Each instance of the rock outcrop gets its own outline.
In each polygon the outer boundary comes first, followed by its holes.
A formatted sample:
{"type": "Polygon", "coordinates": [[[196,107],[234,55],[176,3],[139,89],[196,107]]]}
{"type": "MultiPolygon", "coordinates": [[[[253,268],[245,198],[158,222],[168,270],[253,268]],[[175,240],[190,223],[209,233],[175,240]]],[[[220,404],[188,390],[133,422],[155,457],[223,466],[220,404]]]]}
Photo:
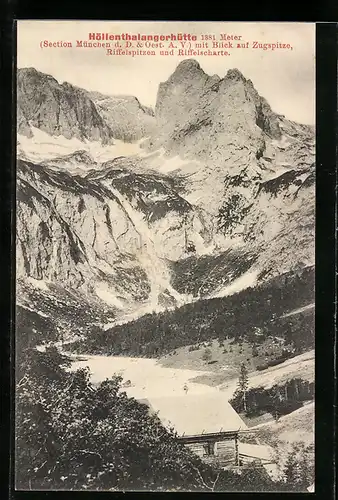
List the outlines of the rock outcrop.
{"type": "Polygon", "coordinates": [[[159,86],[155,111],[158,122],[157,134],[152,140],[152,147],[156,148],[162,146],[172,154],[178,154],[215,162],[221,162],[225,153],[235,152],[239,148],[245,148],[251,153],[258,156],[265,150],[265,136],[275,139],[281,138],[281,132],[277,115],[273,113],[267,102],[259,96],[251,81],[246,79],[237,69],[229,70],[224,78],[220,79],[217,75],[208,76],[196,61],[187,59],[181,62],[168,80],[159,86]]]}
{"type": "Polygon", "coordinates": [[[133,96],[109,96],[96,92],[88,91],[65,82],[61,84],[53,77],[40,72],[32,68],[23,68],[18,70],[17,77],[17,121],[18,133],[29,137],[33,136],[31,127],[35,127],[53,136],[63,136],[67,139],[76,138],[82,140],[99,141],[105,144],[113,142],[113,138],[129,142],[133,142],[148,136],[153,132],[155,124],[154,112],[151,108],[144,106],[133,96]]]}
{"type": "Polygon", "coordinates": [[[57,80],[51,76],[37,71],[33,68],[18,69],[17,79],[18,123],[18,132],[25,135],[30,134],[28,124],[37,128],[51,135],[57,136],[61,135],[68,139],[75,137],[82,140],[100,141],[105,144],[112,140],[112,132],[98,112],[94,103],[84,91],[66,82],[59,84],[57,80]]]}
{"type": "Polygon", "coordinates": [[[188,176],[184,168],[174,171],[175,176],[182,178],[185,184],[185,199],[208,212],[217,220],[218,232],[232,239],[239,238],[264,260],[264,267],[268,266],[276,274],[286,268],[301,266],[304,262],[313,264],[314,234],[314,200],[315,140],[313,127],[292,122],[273,111],[265,99],[258,94],[251,81],[246,79],[238,69],[229,70],[223,78],[207,75],[196,61],[190,59],[182,61],[167,81],[160,84],[157,97],[156,109],[157,129],[147,145],[150,151],[163,147],[169,157],[179,156],[192,162],[188,176]]]}
{"type": "Polygon", "coordinates": [[[136,97],[130,96],[108,96],[92,92],[89,94],[96,106],[100,114],[104,119],[110,128],[114,138],[122,140],[126,142],[134,142],[151,135],[154,131],[156,123],[154,115],[154,111],[150,108],[142,105],[136,97]]]}

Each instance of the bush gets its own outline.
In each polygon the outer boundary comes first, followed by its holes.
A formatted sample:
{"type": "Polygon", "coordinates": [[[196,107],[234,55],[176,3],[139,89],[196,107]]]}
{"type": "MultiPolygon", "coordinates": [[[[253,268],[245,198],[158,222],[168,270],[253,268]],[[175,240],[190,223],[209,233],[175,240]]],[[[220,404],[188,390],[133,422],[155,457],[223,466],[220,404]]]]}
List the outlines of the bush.
{"type": "Polygon", "coordinates": [[[212,353],[210,349],[208,348],[206,348],[202,355],[202,360],[207,362],[211,361],[212,355],[212,353]]]}
{"type": "Polygon", "coordinates": [[[256,369],[260,371],[263,370],[264,370],[270,367],[275,366],[282,363],[288,359],[289,359],[289,356],[284,355],[282,356],[281,356],[272,360],[257,366],[256,369]]]}

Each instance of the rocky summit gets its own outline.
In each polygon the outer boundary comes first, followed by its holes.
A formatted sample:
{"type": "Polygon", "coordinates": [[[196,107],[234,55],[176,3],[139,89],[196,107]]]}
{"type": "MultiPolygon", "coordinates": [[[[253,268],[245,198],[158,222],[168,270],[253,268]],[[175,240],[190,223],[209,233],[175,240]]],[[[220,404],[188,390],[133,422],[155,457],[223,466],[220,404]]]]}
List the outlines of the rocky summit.
{"type": "Polygon", "coordinates": [[[79,88],[29,68],[18,69],[18,110],[17,219],[17,272],[19,281],[38,288],[57,286],[102,307],[110,307],[114,318],[127,318],[197,300],[226,295],[239,287],[254,286],[273,277],[314,265],[315,147],[313,127],[296,123],[274,112],[268,103],[238,69],[231,69],[223,76],[207,75],[197,61],[188,59],[180,63],[168,80],[159,84],[155,110],[145,107],[134,96],[109,96],[79,88]]]}

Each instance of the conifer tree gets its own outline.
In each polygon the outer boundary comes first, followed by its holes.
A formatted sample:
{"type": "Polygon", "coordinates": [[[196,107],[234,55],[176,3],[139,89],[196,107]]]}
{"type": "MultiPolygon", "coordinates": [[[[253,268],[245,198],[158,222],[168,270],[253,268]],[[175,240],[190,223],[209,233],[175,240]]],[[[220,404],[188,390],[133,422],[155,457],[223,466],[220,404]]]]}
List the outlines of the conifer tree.
{"type": "Polygon", "coordinates": [[[239,378],[238,385],[239,391],[242,397],[243,407],[243,411],[246,412],[247,410],[247,400],[248,380],[248,372],[245,363],[242,363],[241,365],[239,378]]]}

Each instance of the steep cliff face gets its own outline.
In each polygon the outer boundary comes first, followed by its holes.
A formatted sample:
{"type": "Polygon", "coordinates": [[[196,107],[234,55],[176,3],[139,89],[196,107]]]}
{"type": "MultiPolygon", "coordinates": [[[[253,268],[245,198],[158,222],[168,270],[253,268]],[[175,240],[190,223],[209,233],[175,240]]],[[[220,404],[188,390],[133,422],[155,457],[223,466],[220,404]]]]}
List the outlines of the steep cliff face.
{"type": "MultiPolygon", "coordinates": [[[[18,100],[17,107],[17,132],[29,138],[32,138],[33,134],[31,128],[31,127],[25,113],[20,100],[18,100]]],[[[18,93],[19,95],[19,90],[18,93]]]]}
{"type": "Polygon", "coordinates": [[[98,141],[104,144],[113,143],[113,137],[127,142],[134,142],[144,137],[150,136],[154,129],[155,123],[154,113],[152,109],[142,105],[135,96],[109,96],[96,92],[91,92],[65,82],[61,84],[53,77],[37,71],[33,68],[23,68],[18,70],[17,77],[17,121],[18,133],[32,138],[32,127],[35,127],[53,136],[63,136],[67,139],[76,138],[81,140],[98,141]]]}
{"type": "Polygon", "coordinates": [[[160,174],[154,171],[145,169],[144,163],[133,157],[129,158],[121,157],[103,164],[101,169],[88,174],[87,179],[94,182],[98,182],[117,196],[130,212],[132,218],[136,221],[135,225],[140,227],[141,235],[150,230],[152,239],[156,245],[156,253],[167,260],[179,260],[186,250],[187,241],[191,241],[194,245],[197,254],[203,253],[205,246],[211,242],[213,235],[213,229],[209,224],[203,211],[192,205],[180,194],[181,189],[180,184],[175,178],[160,174]]]}
{"type": "Polygon", "coordinates": [[[94,172],[82,177],[44,165],[38,165],[25,161],[18,161],[17,260],[17,275],[50,282],[61,283],[70,288],[80,289],[87,293],[101,296],[122,309],[135,303],[150,302],[155,308],[161,301],[175,303],[181,299],[171,285],[169,261],[181,258],[186,249],[187,239],[194,243],[197,252],[202,252],[211,236],[198,212],[176,193],[171,184],[163,177],[147,174],[136,174],[128,169],[128,161],[124,167],[122,158],[98,172],[94,172]]]}
{"type": "Polygon", "coordinates": [[[267,101],[258,94],[251,81],[246,79],[237,69],[229,70],[224,78],[207,75],[195,60],[184,60],[167,81],[160,84],[156,104],[157,130],[146,146],[152,151],[162,147],[169,157],[177,156],[191,161],[188,173],[184,167],[175,171],[174,175],[182,178],[185,184],[185,198],[191,203],[201,207],[217,220],[218,232],[231,239],[240,238],[245,246],[261,256],[260,260],[264,267],[274,267],[277,275],[281,268],[301,266],[303,262],[313,262],[313,231],[305,231],[305,239],[301,237],[304,223],[308,229],[314,226],[314,186],[315,156],[314,131],[312,127],[295,123],[273,112],[267,101]]]}
{"type": "Polygon", "coordinates": [[[83,178],[75,177],[63,172],[58,172],[27,162],[19,162],[18,169],[17,252],[18,274],[38,279],[64,284],[69,287],[82,288],[88,292],[95,292],[95,287],[105,286],[118,304],[119,298],[132,301],[146,298],[149,291],[149,285],[147,277],[134,256],[140,245],[138,233],[117,199],[102,187],[89,185],[83,178]]]}
{"type": "Polygon", "coordinates": [[[83,91],[65,82],[61,84],[51,76],[37,71],[33,68],[23,68],[18,71],[17,78],[17,90],[18,112],[20,119],[18,123],[18,132],[25,135],[30,134],[27,124],[38,128],[52,135],[57,136],[61,135],[68,139],[75,137],[81,140],[92,140],[106,143],[112,140],[112,132],[98,112],[95,105],[83,91]]]}
{"type": "Polygon", "coordinates": [[[242,233],[248,247],[256,248],[258,257],[256,264],[262,271],[265,278],[277,275],[291,270],[295,271],[307,266],[314,265],[315,259],[314,249],[315,235],[315,180],[314,165],[297,170],[290,170],[272,179],[261,183],[251,206],[245,213],[241,222],[238,226],[242,228],[242,233]]]}
{"type": "Polygon", "coordinates": [[[304,161],[307,165],[313,163],[314,147],[313,130],[309,127],[294,124],[273,112],[267,101],[258,94],[251,81],[246,79],[237,69],[229,70],[223,79],[205,74],[198,63],[193,60],[184,60],[167,81],[160,84],[156,104],[157,130],[147,145],[151,150],[163,147],[169,156],[179,155],[196,161],[195,171],[191,172],[187,189],[191,194],[192,199],[199,197],[200,203],[217,212],[219,205],[228,186],[232,187],[242,176],[246,188],[252,188],[248,194],[248,199],[258,187],[257,182],[277,173],[282,166],[293,168],[304,161]],[[214,202],[210,204],[210,193],[216,189],[218,194],[212,197],[214,202]],[[201,186],[206,187],[204,196],[201,186]]]}

